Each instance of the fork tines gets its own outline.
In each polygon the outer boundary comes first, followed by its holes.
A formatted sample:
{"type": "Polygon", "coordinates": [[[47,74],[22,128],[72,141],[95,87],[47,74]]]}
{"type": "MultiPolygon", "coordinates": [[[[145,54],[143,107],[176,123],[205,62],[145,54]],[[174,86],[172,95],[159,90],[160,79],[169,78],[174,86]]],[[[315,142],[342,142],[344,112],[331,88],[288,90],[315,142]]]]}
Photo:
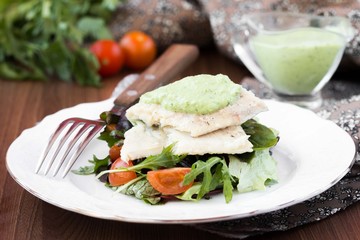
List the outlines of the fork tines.
{"type": "Polygon", "coordinates": [[[97,120],[91,120],[79,118],[69,118],[60,123],[57,129],[52,135],[49,140],[49,142],[38,163],[34,172],[38,173],[46,161],[48,155],[54,144],[59,137],[63,130],[69,125],[68,131],[62,137],[58,144],[58,145],[51,157],[51,159],[48,163],[44,170],[44,175],[47,175],[54,164],[55,160],[58,156],[60,151],[66,142],[69,140],[67,147],[64,153],[54,169],[53,176],[56,176],[60,169],[64,165],[65,160],[69,159],[63,172],[62,177],[65,177],[70,170],[72,166],[78,158],[88,144],[94,137],[104,126],[104,122],[97,120]],[[74,153],[68,157],[69,154],[75,145],[78,145],[74,153]],[[81,137],[85,132],[88,132],[81,142],[77,143],[81,137]],[[74,133],[75,135],[70,141],[69,137],[74,133]]]}

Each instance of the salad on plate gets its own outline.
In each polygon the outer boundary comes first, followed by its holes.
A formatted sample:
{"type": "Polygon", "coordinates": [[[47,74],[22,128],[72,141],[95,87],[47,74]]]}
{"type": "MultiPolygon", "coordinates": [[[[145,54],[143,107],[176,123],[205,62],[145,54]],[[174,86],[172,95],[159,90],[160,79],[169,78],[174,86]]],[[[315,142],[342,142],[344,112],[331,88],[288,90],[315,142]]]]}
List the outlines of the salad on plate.
{"type": "Polygon", "coordinates": [[[277,164],[271,153],[271,148],[275,146],[279,139],[277,131],[256,121],[256,115],[268,109],[265,103],[251,92],[236,84],[225,75],[220,74],[216,75],[201,74],[194,76],[190,76],[142,95],[139,102],[127,109],[126,117],[131,124],[126,124],[115,115],[110,112],[102,112],[101,117],[106,123],[104,130],[100,135],[99,139],[106,141],[109,147],[109,154],[104,158],[95,157],[88,161],[92,164],[72,171],[77,174],[93,174],[108,187],[120,193],[133,196],[151,204],[158,204],[173,200],[194,201],[211,198],[213,194],[223,193],[226,203],[230,202],[234,194],[264,189],[268,186],[277,182],[277,164]]]}

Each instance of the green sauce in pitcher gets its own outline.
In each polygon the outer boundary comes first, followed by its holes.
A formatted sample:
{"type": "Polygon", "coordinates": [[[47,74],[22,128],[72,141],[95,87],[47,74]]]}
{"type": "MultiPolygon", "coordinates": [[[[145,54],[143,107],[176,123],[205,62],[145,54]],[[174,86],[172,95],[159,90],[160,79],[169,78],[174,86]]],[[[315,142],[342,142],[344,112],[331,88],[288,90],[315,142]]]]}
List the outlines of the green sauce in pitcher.
{"type": "Polygon", "coordinates": [[[302,28],[270,34],[259,34],[250,40],[250,47],[266,78],[277,92],[287,94],[310,94],[316,88],[332,66],[336,59],[341,58],[346,42],[344,38],[336,33],[321,29],[308,27],[302,28]]]}

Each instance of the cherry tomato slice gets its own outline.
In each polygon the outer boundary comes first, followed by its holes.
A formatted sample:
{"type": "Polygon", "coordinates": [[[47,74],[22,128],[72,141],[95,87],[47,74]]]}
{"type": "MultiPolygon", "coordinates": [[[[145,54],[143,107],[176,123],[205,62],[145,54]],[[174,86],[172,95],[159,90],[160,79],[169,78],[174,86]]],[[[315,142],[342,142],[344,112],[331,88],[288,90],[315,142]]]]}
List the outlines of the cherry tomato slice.
{"type": "Polygon", "coordinates": [[[113,145],[109,150],[109,154],[111,162],[113,162],[117,160],[120,156],[121,147],[117,145],[113,145]]]}
{"type": "Polygon", "coordinates": [[[121,48],[118,43],[112,40],[99,40],[95,42],[90,46],[90,51],[95,55],[100,65],[100,67],[98,71],[101,76],[103,77],[107,77],[115,74],[119,72],[123,66],[124,65],[125,57],[124,51],[121,48]]]}
{"type": "Polygon", "coordinates": [[[185,186],[182,184],[184,179],[185,175],[191,171],[191,168],[176,167],[178,168],[163,169],[159,170],[149,171],[147,174],[147,178],[149,182],[152,186],[155,189],[165,195],[173,195],[182,193],[189,189],[193,184],[193,183],[188,184],[190,185],[185,185],[185,186]]]}
{"type": "Polygon", "coordinates": [[[142,69],[150,65],[156,57],[157,51],[156,45],[153,39],[148,35],[140,31],[132,31],[127,33],[121,38],[119,43],[121,47],[125,53],[125,66],[132,69],[137,70],[142,69]]]}
{"type": "MultiPolygon", "coordinates": [[[[130,181],[136,178],[137,176],[135,172],[131,171],[122,171],[124,172],[110,173],[109,174],[109,182],[111,186],[119,186],[125,184],[130,181]]],[[[131,161],[127,162],[124,161],[120,158],[118,158],[111,166],[110,170],[113,170],[122,167],[128,167],[133,166],[132,162],[131,161]]]]}

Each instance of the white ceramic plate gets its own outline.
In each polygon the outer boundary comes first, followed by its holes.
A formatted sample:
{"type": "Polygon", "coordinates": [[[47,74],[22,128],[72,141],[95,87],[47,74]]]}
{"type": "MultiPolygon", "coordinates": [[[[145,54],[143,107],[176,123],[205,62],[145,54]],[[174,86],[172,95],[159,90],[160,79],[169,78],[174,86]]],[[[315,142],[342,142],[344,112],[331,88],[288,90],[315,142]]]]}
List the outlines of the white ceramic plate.
{"type": "MultiPolygon", "coordinates": [[[[190,223],[215,221],[246,217],[277,210],[300,202],[310,198],[326,190],[343,177],[352,165],[355,152],[355,146],[350,136],[332,122],[320,118],[310,111],[292,105],[266,100],[270,110],[258,116],[261,122],[280,131],[280,141],[273,151],[273,155],[278,162],[279,183],[262,191],[239,194],[235,193],[231,202],[227,205],[222,194],[218,194],[210,199],[197,202],[172,201],[162,205],[151,206],[132,197],[121,194],[116,194],[92,176],[81,176],[71,173],[64,179],[48,177],[34,173],[35,166],[46,144],[51,133],[62,120],[73,116],[96,119],[101,112],[112,107],[112,99],[102,102],[82,104],[58,112],[45,118],[34,127],[26,130],[13,142],[7,153],[7,168],[12,177],[24,188],[44,201],[65,209],[86,215],[99,218],[142,223],[190,223]]],[[[88,165],[87,161],[95,153],[99,158],[107,155],[107,147],[104,142],[94,139],[83,153],[72,169],[76,169],[80,166],[88,165]]]]}

